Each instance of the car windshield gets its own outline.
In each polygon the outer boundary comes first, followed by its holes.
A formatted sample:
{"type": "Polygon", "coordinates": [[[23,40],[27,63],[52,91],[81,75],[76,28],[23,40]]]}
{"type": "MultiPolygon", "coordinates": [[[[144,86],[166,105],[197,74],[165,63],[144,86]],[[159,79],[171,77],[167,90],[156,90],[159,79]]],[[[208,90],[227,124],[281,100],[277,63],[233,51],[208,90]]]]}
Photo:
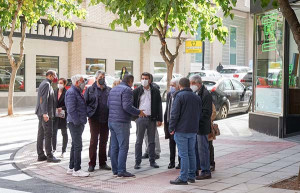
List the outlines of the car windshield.
{"type": "Polygon", "coordinates": [[[225,74],[230,74],[238,72],[237,71],[237,69],[223,69],[223,71],[222,69],[220,73],[225,74]]]}
{"type": "Polygon", "coordinates": [[[153,82],[160,82],[162,79],[164,75],[153,75],[153,82]]]}
{"type": "Polygon", "coordinates": [[[191,72],[188,74],[188,78],[194,75],[199,75],[201,77],[205,77],[206,75],[206,73],[202,72],[191,72]]]}
{"type": "Polygon", "coordinates": [[[215,84],[216,86],[216,82],[210,81],[203,81],[203,83],[209,91],[210,90],[214,87],[215,84]]]}

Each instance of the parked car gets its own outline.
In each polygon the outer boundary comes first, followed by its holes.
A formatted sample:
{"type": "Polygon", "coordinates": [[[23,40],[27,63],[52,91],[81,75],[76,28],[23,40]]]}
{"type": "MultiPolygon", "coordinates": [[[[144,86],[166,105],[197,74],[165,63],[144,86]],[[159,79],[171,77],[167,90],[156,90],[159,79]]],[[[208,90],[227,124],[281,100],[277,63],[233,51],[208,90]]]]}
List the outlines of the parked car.
{"type": "Polygon", "coordinates": [[[207,77],[216,78],[216,80],[222,77],[222,76],[219,72],[212,70],[200,70],[198,71],[189,72],[188,74],[187,77],[188,78],[194,75],[200,75],[202,77],[207,77]]]}
{"type": "Polygon", "coordinates": [[[216,81],[204,79],[203,83],[206,87],[211,93],[217,112],[217,118],[219,119],[223,119],[227,117],[229,113],[230,114],[241,112],[247,112],[251,110],[252,100],[252,92],[237,80],[233,78],[222,78],[216,81]]]}
{"type": "Polygon", "coordinates": [[[235,66],[229,65],[231,66],[224,66],[220,73],[224,77],[230,78],[234,78],[238,80],[239,82],[251,69],[249,67],[243,66],[235,66]]]}
{"type": "Polygon", "coordinates": [[[248,87],[252,88],[252,84],[253,82],[252,78],[253,74],[252,71],[248,71],[246,75],[240,80],[241,83],[247,87],[248,87]]]}

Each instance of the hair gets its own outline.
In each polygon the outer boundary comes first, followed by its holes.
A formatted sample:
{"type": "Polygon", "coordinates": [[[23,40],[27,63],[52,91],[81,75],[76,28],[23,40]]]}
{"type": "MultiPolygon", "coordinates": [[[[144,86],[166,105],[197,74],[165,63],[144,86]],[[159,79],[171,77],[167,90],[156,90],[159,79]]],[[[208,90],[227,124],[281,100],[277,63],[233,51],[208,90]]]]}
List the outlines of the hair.
{"type": "Polygon", "coordinates": [[[46,73],[46,77],[50,75],[56,75],[56,71],[52,70],[48,70],[46,73]]]}
{"type": "Polygon", "coordinates": [[[105,76],[105,72],[100,70],[98,70],[95,74],[95,78],[99,78],[98,77],[100,74],[105,76]]]}
{"type": "Polygon", "coordinates": [[[134,80],[134,76],[132,75],[125,75],[122,81],[123,82],[127,83],[128,85],[129,82],[133,82],[134,80]]]}
{"type": "Polygon", "coordinates": [[[67,83],[67,82],[65,78],[60,78],[59,81],[62,80],[65,86],[67,83]]]}
{"type": "Polygon", "coordinates": [[[172,78],[170,81],[170,83],[175,83],[177,87],[179,86],[179,82],[180,78],[172,78]]]}
{"type": "Polygon", "coordinates": [[[123,72],[124,67],[126,72],[127,70],[127,69],[124,65],[121,70],[121,72],[123,72]]]}
{"type": "Polygon", "coordinates": [[[152,74],[151,74],[147,72],[144,72],[140,75],[142,76],[140,77],[145,76],[149,77],[149,80],[152,81],[153,79],[153,78],[152,74]]]}
{"type": "Polygon", "coordinates": [[[190,87],[190,83],[189,79],[184,77],[185,78],[181,78],[179,81],[179,85],[184,88],[189,88],[190,87]]]}
{"type": "Polygon", "coordinates": [[[120,84],[122,82],[120,81],[122,80],[118,79],[114,81],[112,87],[112,88],[120,84]]]}
{"type": "Polygon", "coordinates": [[[76,82],[80,80],[82,77],[82,75],[78,74],[73,76],[72,75],[71,80],[73,85],[76,85],[76,82]]]}
{"type": "Polygon", "coordinates": [[[194,75],[189,78],[190,81],[194,81],[196,83],[202,84],[202,79],[200,75],[194,75]]]}

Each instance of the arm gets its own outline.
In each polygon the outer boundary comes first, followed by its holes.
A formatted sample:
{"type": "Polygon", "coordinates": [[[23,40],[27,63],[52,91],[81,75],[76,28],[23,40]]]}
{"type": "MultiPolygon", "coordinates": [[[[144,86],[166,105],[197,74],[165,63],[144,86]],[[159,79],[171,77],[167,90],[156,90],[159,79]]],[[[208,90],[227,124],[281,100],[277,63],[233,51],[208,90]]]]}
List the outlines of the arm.
{"type": "Polygon", "coordinates": [[[156,121],[163,122],[163,117],[162,102],[161,97],[159,92],[157,93],[158,97],[157,95],[158,99],[159,107],[158,120],[156,121]]]}
{"type": "Polygon", "coordinates": [[[170,93],[167,94],[166,107],[164,115],[164,124],[168,123],[167,122],[167,115],[169,106],[170,94],[170,93]]]}
{"type": "Polygon", "coordinates": [[[85,93],[84,94],[84,98],[86,102],[87,105],[89,102],[89,89],[92,87],[88,87],[85,93]]]}
{"type": "Polygon", "coordinates": [[[40,105],[43,116],[44,114],[48,114],[48,102],[49,96],[50,84],[46,83],[44,83],[44,85],[40,88],[39,88],[41,96],[40,94],[40,105]]]}
{"type": "Polygon", "coordinates": [[[211,118],[212,112],[212,98],[210,94],[206,94],[208,95],[204,95],[202,99],[202,112],[201,119],[204,120],[209,120],[211,118]]]}
{"type": "Polygon", "coordinates": [[[179,120],[180,116],[181,108],[181,104],[180,97],[178,96],[176,97],[175,98],[173,104],[172,103],[170,118],[169,125],[169,129],[170,133],[174,132],[179,120]]]}
{"type": "Polygon", "coordinates": [[[131,90],[127,89],[123,91],[121,98],[122,102],[122,106],[124,110],[128,113],[132,115],[138,116],[140,114],[140,110],[139,110],[133,106],[133,94],[131,90]]]}
{"type": "Polygon", "coordinates": [[[76,95],[72,92],[68,92],[66,95],[66,101],[65,101],[68,112],[68,115],[73,118],[72,119],[74,124],[75,125],[79,125],[79,118],[76,107],[77,106],[76,102],[77,100],[76,95]]]}

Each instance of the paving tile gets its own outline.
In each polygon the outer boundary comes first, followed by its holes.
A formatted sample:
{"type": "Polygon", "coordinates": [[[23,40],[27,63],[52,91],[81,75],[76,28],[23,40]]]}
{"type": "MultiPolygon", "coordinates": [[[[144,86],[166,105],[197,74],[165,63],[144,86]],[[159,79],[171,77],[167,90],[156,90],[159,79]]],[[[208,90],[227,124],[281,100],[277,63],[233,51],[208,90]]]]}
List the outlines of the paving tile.
{"type": "Polygon", "coordinates": [[[263,187],[249,192],[250,193],[282,193],[286,191],[282,189],[280,189],[267,187],[263,187]]]}
{"type": "Polygon", "coordinates": [[[262,172],[271,173],[272,172],[277,171],[282,168],[280,166],[268,167],[270,166],[266,166],[264,167],[260,167],[253,170],[251,171],[262,172]]]}
{"type": "Polygon", "coordinates": [[[243,183],[239,184],[228,189],[231,190],[236,190],[247,191],[251,191],[262,187],[265,185],[257,184],[252,184],[243,183]]]}
{"type": "Polygon", "coordinates": [[[266,164],[262,163],[248,162],[250,163],[246,163],[242,165],[237,166],[237,167],[250,169],[254,169],[265,165],[266,164]]]}
{"type": "Polygon", "coordinates": [[[269,173],[263,172],[257,172],[253,171],[249,171],[238,175],[236,175],[236,177],[249,178],[253,179],[256,178],[263,176],[269,173]]]}
{"type": "Polygon", "coordinates": [[[246,182],[251,180],[254,178],[250,178],[246,177],[248,178],[236,177],[237,176],[233,177],[232,177],[218,181],[218,182],[225,183],[234,184],[234,185],[246,182]]]}
{"type": "Polygon", "coordinates": [[[196,188],[198,189],[193,189],[188,191],[188,192],[193,193],[214,193],[217,191],[204,190],[200,189],[196,188]]]}
{"type": "Polygon", "coordinates": [[[228,188],[234,186],[234,184],[223,183],[215,182],[208,185],[204,186],[203,186],[199,189],[209,190],[220,191],[228,188]]]}
{"type": "Polygon", "coordinates": [[[247,182],[247,183],[252,184],[257,184],[268,185],[276,182],[280,180],[280,178],[274,177],[268,177],[270,178],[264,177],[261,177],[254,179],[247,182]]]}
{"type": "Polygon", "coordinates": [[[260,159],[255,160],[252,162],[259,163],[265,163],[266,164],[274,162],[279,160],[279,158],[262,158],[260,159]]]}

